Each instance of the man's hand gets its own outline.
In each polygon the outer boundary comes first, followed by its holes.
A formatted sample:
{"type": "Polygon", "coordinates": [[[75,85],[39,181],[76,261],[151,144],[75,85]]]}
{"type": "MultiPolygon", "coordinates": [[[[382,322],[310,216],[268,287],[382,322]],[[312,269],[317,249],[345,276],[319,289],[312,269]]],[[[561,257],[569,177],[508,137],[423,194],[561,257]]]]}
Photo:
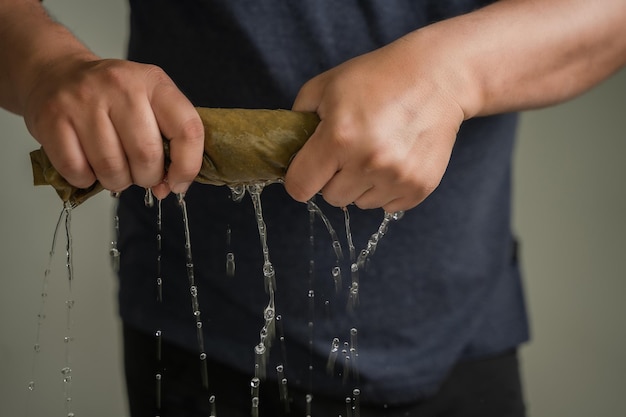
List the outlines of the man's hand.
{"type": "Polygon", "coordinates": [[[164,198],[170,191],[183,193],[199,171],[202,162],[204,130],[201,119],[192,105],[160,68],[121,60],[103,60],[95,55],[64,27],[50,19],[38,0],[0,0],[0,106],[24,117],[29,131],[41,143],[55,168],[72,185],[83,188],[97,180],[106,188],[113,191],[121,191],[133,183],[143,187],[152,187],[157,198],[164,198]],[[165,179],[162,135],[170,140],[170,165],[165,179]]]}
{"type": "Polygon", "coordinates": [[[57,60],[41,71],[25,102],[24,115],[28,130],[42,145],[54,166],[64,178],[74,186],[86,188],[97,179],[107,190],[120,191],[134,183],[143,187],[152,187],[157,198],[163,198],[170,192],[184,192],[201,167],[204,132],[202,123],[193,106],[159,67],[120,60],[102,60],[71,56],[61,61],[57,60]],[[171,161],[166,180],[164,176],[164,154],[161,134],[170,140],[171,161]]]}
{"type": "Polygon", "coordinates": [[[435,72],[432,62],[419,67],[409,61],[405,42],[401,40],[386,47],[351,60],[311,80],[303,86],[293,106],[293,110],[318,112],[321,122],[315,132],[293,160],[286,175],[285,188],[295,200],[306,201],[320,190],[325,200],[335,206],[345,206],[352,203],[363,209],[381,207],[390,212],[412,208],[425,199],[438,185],[446,169],[459,127],[464,117],[463,112],[444,85],[446,81],[443,71],[435,72]]]}
{"type": "Polygon", "coordinates": [[[601,7],[584,0],[554,0],[538,2],[529,0],[508,0],[496,2],[481,9],[427,26],[408,34],[387,46],[347,62],[309,81],[301,90],[293,106],[295,110],[317,111],[322,121],[316,131],[294,159],[287,173],[285,187],[296,200],[305,201],[320,191],[330,204],[344,206],[352,202],[363,208],[383,207],[387,211],[405,210],[418,204],[437,187],[446,168],[461,121],[474,117],[543,107],[565,101],[587,90],[626,64],[626,3],[622,0],[606,0],[601,7]]]}

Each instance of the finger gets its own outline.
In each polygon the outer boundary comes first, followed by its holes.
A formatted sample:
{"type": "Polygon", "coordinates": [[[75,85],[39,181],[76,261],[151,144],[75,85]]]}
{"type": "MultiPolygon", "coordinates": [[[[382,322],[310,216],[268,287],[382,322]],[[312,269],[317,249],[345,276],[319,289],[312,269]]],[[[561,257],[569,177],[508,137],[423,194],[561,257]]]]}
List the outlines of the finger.
{"type": "Polygon", "coordinates": [[[167,182],[165,180],[151,188],[155,197],[160,200],[163,200],[171,191],[167,182]]]}
{"type": "Polygon", "coordinates": [[[390,201],[382,206],[382,207],[386,212],[391,213],[402,211],[406,211],[415,207],[424,200],[421,200],[409,197],[401,197],[390,201]]]}
{"type": "Polygon", "coordinates": [[[371,209],[383,207],[398,199],[397,195],[391,193],[390,190],[385,187],[378,186],[376,187],[372,187],[365,192],[359,196],[354,200],[354,204],[358,207],[362,209],[371,209]]]}
{"type": "Polygon", "coordinates": [[[352,172],[344,167],[334,175],[322,189],[323,198],[331,205],[338,207],[343,207],[355,201],[365,193],[372,188],[372,184],[363,180],[362,175],[352,172]]]}
{"type": "Polygon", "coordinates": [[[96,111],[88,117],[81,118],[75,125],[81,144],[89,163],[97,178],[104,188],[113,191],[122,191],[133,183],[124,149],[108,114],[104,111],[96,111]]]}
{"type": "Polygon", "coordinates": [[[61,123],[53,128],[43,129],[44,133],[38,137],[50,161],[57,171],[67,182],[76,187],[81,188],[87,188],[93,184],[96,180],[96,176],[92,169],[82,148],[77,135],[73,127],[68,123],[61,123]]]}
{"type": "Polygon", "coordinates": [[[167,172],[169,186],[172,192],[178,193],[185,192],[190,184],[196,177],[201,167],[204,148],[204,127],[198,113],[186,97],[172,84],[171,86],[164,86],[155,90],[152,99],[152,106],[160,130],[166,138],[170,140],[170,155],[171,163],[167,172]]]}
{"type": "Polygon", "coordinates": [[[127,106],[116,107],[111,110],[111,118],[115,127],[123,148],[125,152],[133,182],[138,185],[146,188],[155,186],[162,181],[164,174],[164,157],[163,144],[157,122],[148,101],[127,106]]]}
{"type": "MultiPolygon", "coordinates": [[[[328,146],[324,146],[324,141],[315,133],[314,133],[295,156],[288,169],[285,178],[285,187],[288,193],[297,201],[305,202],[311,198],[326,185],[326,184],[335,174],[340,167],[334,155],[328,153],[328,146]]],[[[322,120],[316,132],[319,131],[322,120]]]]}

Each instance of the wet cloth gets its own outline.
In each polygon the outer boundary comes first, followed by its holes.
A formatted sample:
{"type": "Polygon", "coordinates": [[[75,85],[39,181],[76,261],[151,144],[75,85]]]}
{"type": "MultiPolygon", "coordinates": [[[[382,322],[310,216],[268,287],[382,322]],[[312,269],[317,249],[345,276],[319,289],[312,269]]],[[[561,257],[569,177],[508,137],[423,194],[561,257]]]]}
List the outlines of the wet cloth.
{"type": "MultiPolygon", "coordinates": [[[[276,343],[272,349],[268,369],[283,361],[291,385],[342,399],[353,383],[343,384],[339,366],[331,378],[325,370],[332,339],[348,340],[351,327],[359,330],[359,384],[365,401],[377,404],[402,404],[433,395],[457,362],[494,355],[527,341],[528,331],[515,244],[510,224],[511,162],[517,115],[507,114],[466,121],[460,129],[448,169],[436,191],[400,221],[392,224],[360,280],[359,306],[352,312],[346,312],[348,274],[338,294],[330,272],[336,263],[328,233],[320,221],[315,222],[313,254],[309,237],[309,215],[306,205],[291,200],[280,183],[268,186],[262,194],[270,255],[277,274],[276,313],[280,315],[286,343],[286,358],[276,343]],[[310,290],[314,291],[315,314],[313,331],[309,325],[310,290]],[[313,275],[309,271],[311,254],[314,258],[313,275]]],[[[378,48],[419,27],[481,6],[484,2],[469,0],[412,1],[407,0],[329,1],[131,0],[129,58],[162,66],[196,107],[289,109],[301,85],[310,78],[353,57],[378,48]]],[[[202,314],[206,353],[209,357],[252,376],[254,365],[253,347],[258,343],[267,299],[261,270],[263,261],[252,204],[247,196],[240,204],[233,201],[228,188],[194,183],[186,195],[197,286],[202,314]],[[225,254],[230,250],[236,255],[236,275],[226,275],[225,254]]],[[[157,263],[156,210],[144,207],[143,190],[135,187],[123,192],[119,202],[120,312],[124,322],[149,333],[161,328],[164,339],[197,353],[196,327],[190,304],[180,206],[173,196],[162,201],[162,253],[163,303],[156,298],[157,263]]],[[[382,211],[350,209],[355,246],[361,249],[382,220],[382,211]]],[[[327,205],[317,200],[339,234],[343,234],[343,212],[327,205]]],[[[340,267],[350,270],[345,260],[340,267]]]]}
{"type": "MultiPolygon", "coordinates": [[[[302,146],[315,129],[319,121],[317,114],[284,110],[250,109],[219,109],[197,108],[203,124],[205,133],[203,163],[195,181],[205,184],[233,186],[258,182],[265,183],[276,182],[283,179],[292,157],[302,146]]],[[[48,158],[44,150],[41,148],[30,153],[35,185],[51,185],[63,201],[75,207],[102,190],[102,186],[97,182],[85,189],[75,187],[68,183],[56,170],[48,158]]],[[[169,162],[169,142],[165,137],[163,142],[167,169],[169,162]]]]}

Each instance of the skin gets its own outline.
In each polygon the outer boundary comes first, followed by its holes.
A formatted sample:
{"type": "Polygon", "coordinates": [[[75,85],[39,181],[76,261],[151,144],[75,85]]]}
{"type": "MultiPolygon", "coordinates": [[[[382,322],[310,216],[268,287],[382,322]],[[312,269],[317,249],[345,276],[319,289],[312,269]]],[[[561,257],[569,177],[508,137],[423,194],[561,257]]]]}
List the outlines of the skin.
{"type": "MultiPolygon", "coordinates": [[[[447,166],[460,124],[471,117],[542,107],[565,101],[591,88],[626,64],[626,1],[604,0],[601,5],[587,0],[503,0],[482,9],[417,30],[380,49],[352,59],[310,80],[303,86],[294,103],[293,110],[316,111],[322,120],[316,131],[294,159],[286,175],[285,188],[295,200],[306,201],[319,191],[331,205],[344,206],[353,203],[362,208],[383,208],[388,211],[407,210],[422,202],[439,184],[447,166]]],[[[93,54],[61,26],[51,21],[36,0],[0,0],[0,106],[23,116],[30,133],[42,144],[58,171],[73,185],[84,188],[97,179],[109,190],[121,191],[133,183],[153,189],[157,197],[163,198],[170,192],[184,192],[200,168],[203,143],[203,127],[191,104],[163,71],[156,67],[119,60],[103,60],[93,54]],[[160,132],[171,140],[172,164],[164,181],[160,132]]]]}

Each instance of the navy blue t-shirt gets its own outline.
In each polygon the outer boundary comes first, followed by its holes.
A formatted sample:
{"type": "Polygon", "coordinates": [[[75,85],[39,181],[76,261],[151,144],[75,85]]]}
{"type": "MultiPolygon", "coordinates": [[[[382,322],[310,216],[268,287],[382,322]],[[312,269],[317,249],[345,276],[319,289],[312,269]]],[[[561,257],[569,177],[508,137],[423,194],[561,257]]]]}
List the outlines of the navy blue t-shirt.
{"type": "MultiPolygon", "coordinates": [[[[434,193],[390,227],[360,279],[359,306],[351,312],[346,308],[350,278],[346,271],[338,294],[330,270],[336,265],[330,238],[319,219],[315,224],[314,274],[310,274],[309,212],[306,205],[292,200],[279,183],[267,186],[262,195],[269,248],[277,279],[276,309],[287,346],[285,359],[275,341],[270,366],[287,361],[286,372],[291,384],[309,384],[309,364],[313,365],[312,381],[315,390],[342,397],[351,385],[342,383],[340,356],[334,378],[325,373],[332,338],[349,341],[351,328],[358,328],[358,354],[359,386],[366,401],[389,405],[408,402],[433,394],[452,366],[459,361],[492,355],[518,345],[529,338],[515,247],[510,225],[511,161],[517,115],[507,114],[467,121],[461,127],[446,175],[434,193]],[[310,289],[314,290],[314,323],[311,331],[310,289]]],[[[472,10],[487,2],[464,0],[411,1],[407,0],[329,1],[131,0],[130,59],[162,66],[195,105],[207,107],[290,108],[300,86],[310,78],[357,55],[376,49],[421,26],[472,10]]],[[[263,322],[262,312],[268,301],[261,268],[263,260],[251,199],[234,203],[227,188],[193,184],[187,195],[193,253],[207,355],[252,375],[254,367],[254,352],[263,322]],[[235,254],[236,276],[227,277],[225,255],[229,249],[235,254]]],[[[156,301],[156,210],[144,207],[143,190],[132,188],[123,193],[119,204],[121,265],[120,274],[120,310],[124,322],[149,332],[161,329],[166,339],[197,351],[197,339],[187,277],[181,211],[172,195],[162,203],[162,252],[163,302],[156,301]]],[[[355,246],[362,249],[383,218],[383,211],[350,209],[355,246]]],[[[344,233],[343,212],[317,199],[340,236],[344,233]]]]}

